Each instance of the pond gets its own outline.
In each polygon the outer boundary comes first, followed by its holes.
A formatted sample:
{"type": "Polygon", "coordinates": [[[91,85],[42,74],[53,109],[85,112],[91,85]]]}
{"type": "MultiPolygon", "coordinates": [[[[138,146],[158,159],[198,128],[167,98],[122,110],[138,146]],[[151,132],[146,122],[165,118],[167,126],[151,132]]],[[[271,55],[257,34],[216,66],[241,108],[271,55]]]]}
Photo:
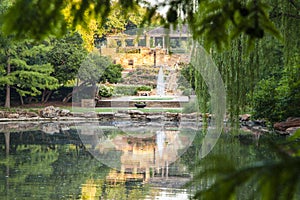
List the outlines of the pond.
{"type": "MultiPolygon", "coordinates": [[[[202,129],[189,126],[183,127],[172,124],[162,127],[157,124],[146,125],[138,123],[122,124],[111,123],[97,124],[91,122],[76,123],[72,122],[32,123],[20,123],[0,124],[0,199],[131,199],[189,199],[194,193],[193,189],[185,188],[184,184],[191,180],[195,169],[202,167],[199,157],[200,149],[205,133],[202,129]]],[[[267,135],[262,135],[258,137],[248,132],[241,131],[238,135],[227,133],[222,134],[209,156],[222,155],[239,166],[250,165],[257,161],[269,159],[277,159],[276,154],[271,151],[265,141],[271,139],[279,140],[283,138],[267,135]]],[[[239,194],[240,200],[249,195],[249,190],[242,190],[239,194]]],[[[199,183],[199,187],[205,187],[211,180],[199,183]]]]}

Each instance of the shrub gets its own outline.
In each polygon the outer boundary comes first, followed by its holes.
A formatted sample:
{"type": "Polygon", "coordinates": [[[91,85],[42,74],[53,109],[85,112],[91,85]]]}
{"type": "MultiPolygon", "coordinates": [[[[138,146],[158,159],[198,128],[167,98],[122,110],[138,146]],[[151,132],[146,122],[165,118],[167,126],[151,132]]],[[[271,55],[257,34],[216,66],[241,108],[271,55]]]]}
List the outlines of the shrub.
{"type": "Polygon", "coordinates": [[[101,85],[99,88],[99,96],[104,97],[111,97],[113,94],[114,88],[111,86],[101,85]]]}
{"type": "Polygon", "coordinates": [[[137,87],[135,91],[135,95],[138,91],[151,91],[152,89],[152,87],[144,85],[137,87]]]}
{"type": "Polygon", "coordinates": [[[137,86],[135,85],[116,85],[114,88],[114,95],[119,96],[123,95],[128,96],[132,96],[136,94],[136,90],[137,86]]]}

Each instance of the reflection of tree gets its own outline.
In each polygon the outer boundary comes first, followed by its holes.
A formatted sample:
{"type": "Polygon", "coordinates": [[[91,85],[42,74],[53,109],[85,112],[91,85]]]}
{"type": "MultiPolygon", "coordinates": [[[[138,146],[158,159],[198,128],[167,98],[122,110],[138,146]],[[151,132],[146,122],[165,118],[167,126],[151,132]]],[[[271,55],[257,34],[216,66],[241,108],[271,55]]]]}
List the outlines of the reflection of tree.
{"type": "MultiPolygon", "coordinates": [[[[278,155],[270,145],[270,141],[274,141],[278,139],[274,136],[268,136],[262,135],[258,141],[252,133],[246,133],[240,132],[240,134],[236,136],[222,134],[211,153],[201,160],[197,154],[199,151],[199,146],[193,145],[189,148],[186,154],[181,157],[183,163],[190,163],[189,167],[196,170],[195,173],[194,180],[190,183],[195,186],[196,186],[198,191],[197,198],[211,199],[215,199],[219,197],[226,199],[235,192],[234,196],[238,199],[260,199],[260,195],[257,182],[255,180],[261,180],[258,182],[268,184],[272,176],[276,179],[280,180],[280,177],[274,174],[268,177],[268,172],[273,166],[276,170],[276,166],[271,163],[277,163],[279,159],[278,155]],[[267,170],[261,167],[262,172],[258,169],[265,164],[263,163],[269,163],[267,170]],[[238,189],[234,187],[238,185],[238,189]],[[217,187],[219,189],[213,190],[217,187]],[[214,190],[216,192],[211,193],[214,190]],[[204,195],[201,197],[198,195],[204,195]]],[[[193,141],[197,144],[197,139],[193,141]]],[[[261,188],[265,188],[268,186],[264,186],[261,188]]],[[[281,184],[277,182],[279,186],[281,184]]]]}
{"type": "MultiPolygon", "coordinates": [[[[0,176],[3,177],[8,176],[4,179],[0,179],[0,185],[6,187],[0,187],[0,198],[5,196],[10,199],[33,199],[60,199],[64,196],[68,196],[79,197],[81,193],[81,184],[86,182],[87,179],[95,178],[99,179],[104,177],[107,169],[101,163],[94,159],[85,151],[77,145],[71,144],[63,144],[64,143],[68,143],[67,137],[71,132],[63,136],[51,136],[56,139],[49,140],[50,136],[38,139],[33,142],[24,137],[28,143],[38,143],[36,144],[21,144],[21,139],[17,141],[15,136],[11,140],[11,145],[16,146],[15,151],[11,151],[9,156],[5,158],[5,144],[0,144],[0,176]],[[62,144],[61,145],[50,144],[55,141],[62,144]],[[19,141],[19,145],[15,143],[19,141]],[[8,168],[9,173],[6,172],[8,168]]],[[[28,132],[29,135],[35,136],[42,133],[38,132],[28,132]]],[[[15,135],[17,134],[15,133],[10,135],[15,135]]]]}
{"type": "Polygon", "coordinates": [[[47,190],[47,192],[40,189],[46,185],[44,180],[50,177],[53,171],[51,164],[56,161],[58,156],[58,152],[51,150],[40,145],[19,145],[15,153],[10,155],[9,158],[8,163],[2,163],[8,167],[10,172],[6,178],[8,182],[9,186],[5,192],[8,197],[12,199],[15,198],[20,198],[20,191],[22,191],[23,197],[30,196],[42,197],[46,194],[49,194],[51,190],[47,190]],[[31,182],[35,183],[33,184],[40,183],[39,187],[32,187],[31,182]]]}

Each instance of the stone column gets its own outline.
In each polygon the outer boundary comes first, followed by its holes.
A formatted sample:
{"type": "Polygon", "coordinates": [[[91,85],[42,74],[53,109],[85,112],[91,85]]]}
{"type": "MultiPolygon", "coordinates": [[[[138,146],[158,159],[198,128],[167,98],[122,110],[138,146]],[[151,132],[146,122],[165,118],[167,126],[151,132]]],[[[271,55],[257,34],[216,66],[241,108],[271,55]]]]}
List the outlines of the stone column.
{"type": "Polygon", "coordinates": [[[121,47],[125,48],[126,46],[126,44],[125,39],[121,39],[121,47]]]}
{"type": "Polygon", "coordinates": [[[145,34],[146,47],[150,48],[150,36],[147,34],[145,34]]]}
{"type": "Polygon", "coordinates": [[[150,178],[150,169],[147,167],[145,171],[147,172],[145,172],[146,174],[145,179],[147,182],[150,178]]]}

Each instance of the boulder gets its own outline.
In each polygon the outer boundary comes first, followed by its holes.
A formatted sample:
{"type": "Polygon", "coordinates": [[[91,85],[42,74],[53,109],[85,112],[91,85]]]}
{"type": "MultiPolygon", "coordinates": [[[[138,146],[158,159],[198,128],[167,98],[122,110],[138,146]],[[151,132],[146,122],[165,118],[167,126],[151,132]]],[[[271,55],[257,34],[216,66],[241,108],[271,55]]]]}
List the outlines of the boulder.
{"type": "Polygon", "coordinates": [[[44,133],[51,134],[60,133],[60,131],[59,124],[55,123],[45,123],[47,124],[43,124],[41,125],[41,129],[44,133]]]}
{"type": "Polygon", "coordinates": [[[174,113],[166,112],[164,116],[165,116],[166,120],[171,121],[179,121],[180,119],[179,118],[179,114],[178,113],[174,113]]]}
{"type": "Polygon", "coordinates": [[[34,112],[27,112],[26,115],[26,117],[31,118],[38,117],[38,114],[34,112]]]}
{"type": "Polygon", "coordinates": [[[245,121],[249,121],[251,117],[251,115],[249,114],[244,114],[239,116],[241,122],[242,120],[242,122],[245,121]]]}
{"type": "Polygon", "coordinates": [[[286,131],[288,128],[293,127],[300,127],[300,118],[289,118],[284,122],[279,122],[274,124],[274,129],[277,130],[282,131],[286,131]]]}
{"type": "Polygon", "coordinates": [[[5,118],[5,112],[4,111],[0,111],[0,118],[5,118]]]}
{"type": "Polygon", "coordinates": [[[61,109],[59,113],[59,115],[63,117],[66,116],[70,116],[71,114],[71,112],[69,110],[65,109],[61,109]]]}
{"type": "Polygon", "coordinates": [[[300,130],[300,126],[296,127],[291,127],[286,129],[286,132],[290,135],[294,134],[299,128],[300,130]]]}
{"type": "Polygon", "coordinates": [[[86,112],[82,114],[82,117],[89,118],[97,118],[98,116],[96,112],[94,111],[89,111],[91,112],[86,112]]]}
{"type": "Polygon", "coordinates": [[[150,115],[146,117],[147,120],[152,121],[158,121],[163,119],[165,117],[161,115],[150,115]]]}
{"type": "Polygon", "coordinates": [[[116,118],[126,118],[130,119],[130,115],[125,113],[115,113],[114,116],[116,118]]]}
{"type": "Polygon", "coordinates": [[[48,106],[43,109],[39,111],[39,115],[42,117],[47,118],[54,118],[58,117],[60,112],[60,108],[58,107],[50,106],[48,106]]]}
{"type": "Polygon", "coordinates": [[[19,118],[20,115],[17,113],[9,113],[7,116],[7,118],[14,119],[12,118],[16,119],[14,118],[19,118]]]}
{"type": "Polygon", "coordinates": [[[128,113],[134,115],[144,115],[144,112],[143,112],[139,110],[129,110],[128,113]]]}

